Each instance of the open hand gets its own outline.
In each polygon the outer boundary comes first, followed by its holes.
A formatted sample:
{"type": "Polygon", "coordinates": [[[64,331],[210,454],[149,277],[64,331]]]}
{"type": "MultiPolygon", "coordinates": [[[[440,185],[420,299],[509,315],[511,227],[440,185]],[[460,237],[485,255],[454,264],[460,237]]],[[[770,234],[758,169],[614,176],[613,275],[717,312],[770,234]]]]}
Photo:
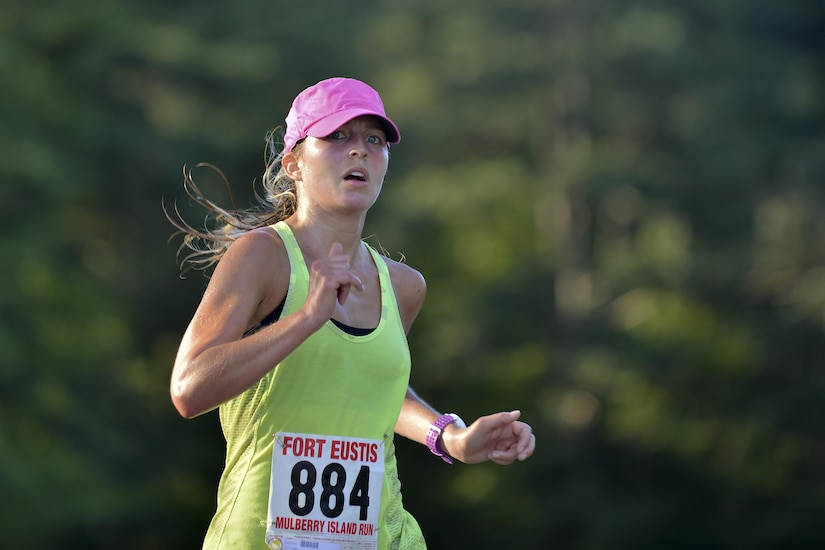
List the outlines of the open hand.
{"type": "Polygon", "coordinates": [[[522,461],[531,456],[535,448],[535,437],[530,426],[519,420],[521,412],[516,410],[481,417],[466,428],[458,428],[453,425],[448,426],[442,434],[443,447],[451,456],[469,465],[490,460],[498,464],[507,465],[517,460],[522,461]]]}

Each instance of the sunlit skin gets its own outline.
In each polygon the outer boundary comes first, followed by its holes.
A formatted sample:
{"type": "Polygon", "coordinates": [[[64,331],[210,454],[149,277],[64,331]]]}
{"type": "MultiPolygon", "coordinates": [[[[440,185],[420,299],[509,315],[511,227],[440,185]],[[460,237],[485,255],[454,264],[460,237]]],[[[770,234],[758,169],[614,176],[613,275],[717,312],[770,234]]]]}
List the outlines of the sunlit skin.
{"type": "MultiPolygon", "coordinates": [[[[388,167],[389,155],[384,128],[376,117],[358,117],[324,138],[307,137],[294,151],[285,155],[281,164],[296,184],[298,207],[294,215],[287,219],[310,268],[309,294],[304,304],[294,313],[243,339],[244,332],[259,322],[284,299],[290,276],[288,256],[281,240],[270,227],[251,231],[237,239],[219,262],[201,302],[183,338],[173,370],[170,389],[173,402],[182,416],[193,417],[208,411],[249,388],[331,318],[352,326],[366,328],[377,326],[381,313],[380,290],[377,270],[361,238],[367,212],[379,196],[388,167]]],[[[467,464],[491,460],[502,465],[525,459],[534,452],[535,440],[530,426],[518,420],[520,413],[514,410],[481,417],[464,429],[450,424],[442,434],[442,447],[453,457],[467,464]]],[[[426,294],[426,282],[419,272],[404,264],[386,259],[404,328],[408,333],[421,308],[426,294]]],[[[395,429],[398,434],[423,444],[429,427],[440,415],[409,388],[395,429]]]]}
{"type": "Polygon", "coordinates": [[[307,220],[314,220],[320,215],[324,220],[328,216],[341,217],[341,221],[351,225],[351,216],[356,216],[359,222],[358,228],[362,227],[368,210],[374,203],[380,193],[387,170],[389,158],[386,136],[382,126],[375,117],[359,117],[341,127],[328,137],[319,139],[307,137],[302,145],[300,155],[289,153],[284,158],[283,165],[289,175],[295,180],[298,196],[309,200],[298,201],[298,211],[294,219],[297,224],[307,220]],[[357,173],[360,177],[347,177],[357,173]]]}

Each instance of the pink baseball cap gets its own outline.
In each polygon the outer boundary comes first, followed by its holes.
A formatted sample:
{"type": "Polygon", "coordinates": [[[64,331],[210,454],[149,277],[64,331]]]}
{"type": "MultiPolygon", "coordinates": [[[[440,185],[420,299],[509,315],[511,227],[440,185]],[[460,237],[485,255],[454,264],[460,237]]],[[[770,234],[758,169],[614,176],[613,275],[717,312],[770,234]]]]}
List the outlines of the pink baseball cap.
{"type": "Polygon", "coordinates": [[[354,118],[365,115],[377,116],[384,122],[388,143],[399,143],[400,133],[397,127],[386,115],[381,98],[375,90],[361,81],[349,78],[336,77],[321,81],[303,91],[296,97],[286,118],[286,130],[284,138],[284,153],[291,151],[298,142],[308,136],[322,138],[327,136],[354,118]]]}

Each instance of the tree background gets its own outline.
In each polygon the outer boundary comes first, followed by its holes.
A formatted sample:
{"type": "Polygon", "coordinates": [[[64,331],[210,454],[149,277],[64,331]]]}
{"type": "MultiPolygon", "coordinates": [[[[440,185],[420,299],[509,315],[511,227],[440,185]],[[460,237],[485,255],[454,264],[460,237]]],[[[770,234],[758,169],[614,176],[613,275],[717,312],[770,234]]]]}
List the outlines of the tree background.
{"type": "MultiPolygon", "coordinates": [[[[370,239],[423,272],[430,286],[427,303],[411,334],[414,388],[437,407],[469,417],[519,407],[539,438],[535,457],[513,467],[444,465],[417,444],[398,442],[406,506],[418,518],[433,548],[708,548],[820,548],[825,546],[825,422],[825,131],[825,4],[811,0],[734,0],[577,2],[569,0],[300,2],[293,0],[204,3],[120,0],[28,3],[0,0],[0,208],[5,222],[0,237],[0,548],[198,548],[212,511],[224,449],[215,413],[187,421],[178,417],[168,399],[168,380],[176,347],[207,280],[197,272],[181,280],[173,232],[160,207],[175,203],[195,224],[203,217],[182,192],[182,167],[210,161],[228,174],[237,206],[249,206],[262,170],[265,135],[281,123],[295,93],[324,77],[359,77],[379,89],[403,136],[367,230],[370,239]]],[[[209,171],[194,171],[207,192],[230,205],[228,194],[209,171]]]]}

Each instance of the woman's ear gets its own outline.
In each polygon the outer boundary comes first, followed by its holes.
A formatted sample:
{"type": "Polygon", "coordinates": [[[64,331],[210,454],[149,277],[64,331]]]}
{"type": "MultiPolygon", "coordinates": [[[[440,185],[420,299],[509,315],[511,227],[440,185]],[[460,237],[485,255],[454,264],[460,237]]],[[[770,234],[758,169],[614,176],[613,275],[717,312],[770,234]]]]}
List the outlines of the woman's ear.
{"type": "Polygon", "coordinates": [[[291,151],[282,156],[281,165],[287,175],[294,181],[300,179],[300,169],[297,156],[291,151]]]}

